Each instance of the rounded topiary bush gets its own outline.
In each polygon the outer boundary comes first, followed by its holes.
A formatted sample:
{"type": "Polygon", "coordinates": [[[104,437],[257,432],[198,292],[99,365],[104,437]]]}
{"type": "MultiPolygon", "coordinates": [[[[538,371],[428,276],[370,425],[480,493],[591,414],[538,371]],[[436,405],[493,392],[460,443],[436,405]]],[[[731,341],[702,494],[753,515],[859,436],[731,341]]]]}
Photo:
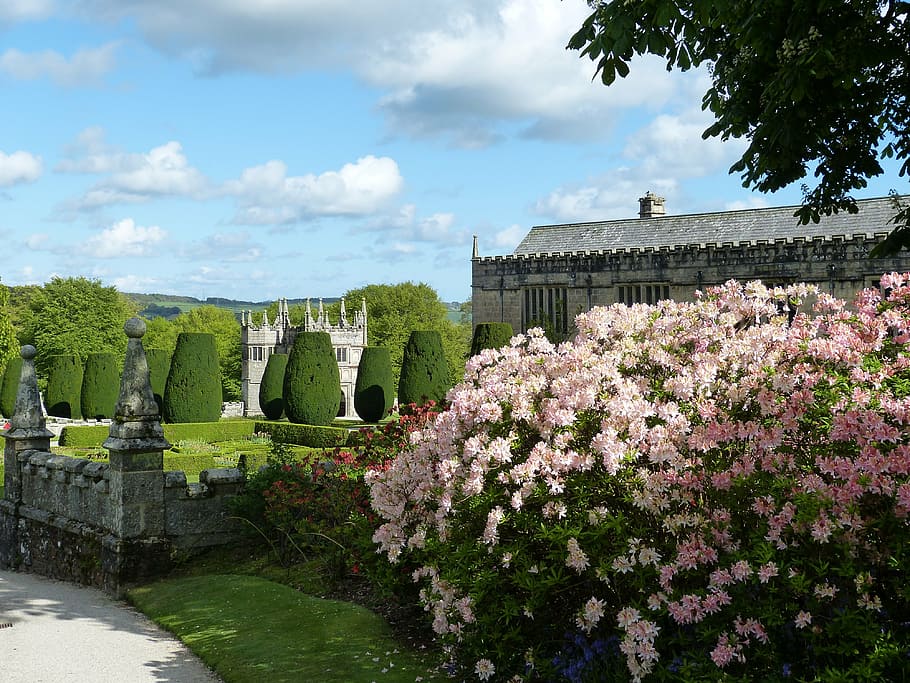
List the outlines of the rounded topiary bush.
{"type": "Polygon", "coordinates": [[[398,391],[399,405],[414,403],[421,405],[430,400],[439,401],[443,399],[451,385],[449,366],[444,354],[441,335],[438,331],[413,331],[404,349],[398,391]]]}
{"type": "Polygon", "coordinates": [[[22,364],[22,359],[18,354],[7,362],[0,387],[0,412],[4,416],[8,418],[13,416],[15,409],[15,403],[20,379],[22,364]]]}
{"type": "Polygon", "coordinates": [[[285,374],[288,362],[288,354],[280,353],[272,353],[268,359],[260,385],[258,398],[261,411],[267,420],[279,420],[284,413],[283,388],[285,374]]]}
{"type": "Polygon", "coordinates": [[[86,362],[83,375],[80,403],[82,416],[86,419],[113,419],[115,406],[118,399],[121,369],[121,365],[116,355],[107,353],[89,354],[86,362]]]}
{"type": "Polygon", "coordinates": [[[166,423],[197,422],[213,422],[220,419],[221,411],[221,383],[218,357],[214,335],[205,333],[184,333],[179,333],[164,392],[163,418],[166,423]]]}
{"type": "Polygon", "coordinates": [[[354,394],[354,404],[355,410],[362,420],[369,422],[377,422],[388,413],[394,403],[394,385],[390,353],[388,348],[380,347],[365,347],[358,365],[358,371],[354,394]]]}
{"type": "Polygon", "coordinates": [[[47,414],[52,416],[76,419],[82,418],[80,397],[83,374],[83,365],[77,356],[69,355],[59,355],[49,358],[49,365],[46,404],[47,414]]]}
{"type": "Polygon", "coordinates": [[[283,384],[284,407],[289,421],[300,424],[329,425],[339,412],[341,391],[339,370],[329,334],[322,332],[300,332],[295,339],[289,356],[283,384]]]}
{"type": "Polygon", "coordinates": [[[486,349],[498,349],[508,345],[513,335],[513,330],[511,324],[506,322],[486,322],[477,324],[474,330],[470,351],[470,356],[474,356],[486,349]]]}
{"type": "Polygon", "coordinates": [[[159,410],[159,414],[163,413],[163,398],[170,369],[172,354],[167,349],[146,349],[146,356],[149,369],[150,383],[159,410]]]}

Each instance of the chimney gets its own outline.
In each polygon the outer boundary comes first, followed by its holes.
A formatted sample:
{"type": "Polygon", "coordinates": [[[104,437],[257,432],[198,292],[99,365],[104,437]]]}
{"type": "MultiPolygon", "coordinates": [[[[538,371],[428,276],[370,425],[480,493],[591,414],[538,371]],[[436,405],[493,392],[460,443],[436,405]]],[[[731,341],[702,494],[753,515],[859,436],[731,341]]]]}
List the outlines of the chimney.
{"type": "Polygon", "coordinates": [[[643,197],[639,198],[640,207],[639,218],[653,218],[660,217],[665,215],[665,198],[655,195],[649,191],[643,197]]]}

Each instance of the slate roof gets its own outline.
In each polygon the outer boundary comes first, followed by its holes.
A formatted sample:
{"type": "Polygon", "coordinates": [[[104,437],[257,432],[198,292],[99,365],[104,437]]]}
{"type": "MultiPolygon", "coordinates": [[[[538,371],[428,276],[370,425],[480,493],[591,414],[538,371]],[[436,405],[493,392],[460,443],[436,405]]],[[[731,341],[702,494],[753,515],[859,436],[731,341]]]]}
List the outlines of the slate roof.
{"type": "Polygon", "coordinates": [[[857,201],[859,214],[840,213],[822,218],[818,224],[800,225],[794,215],[799,206],[792,206],[648,218],[638,218],[596,222],[534,226],[512,253],[521,254],[587,251],[689,245],[760,240],[845,236],[865,233],[870,235],[889,232],[894,226],[888,223],[896,212],[889,197],[857,201]]]}

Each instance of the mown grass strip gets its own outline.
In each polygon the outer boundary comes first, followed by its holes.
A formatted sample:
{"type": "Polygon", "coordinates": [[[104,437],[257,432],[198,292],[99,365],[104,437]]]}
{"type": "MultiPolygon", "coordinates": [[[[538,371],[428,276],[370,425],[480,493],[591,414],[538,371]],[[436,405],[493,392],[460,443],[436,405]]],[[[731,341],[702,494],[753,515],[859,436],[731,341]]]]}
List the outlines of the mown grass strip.
{"type": "Polygon", "coordinates": [[[434,670],[433,656],[406,651],[395,642],[387,625],[380,617],[358,605],[308,596],[291,588],[256,577],[235,575],[208,575],[165,580],[134,589],[127,595],[133,604],[157,623],[177,636],[227,683],[270,683],[307,681],[342,682],[374,681],[405,682],[441,680],[445,677],[434,670]]]}

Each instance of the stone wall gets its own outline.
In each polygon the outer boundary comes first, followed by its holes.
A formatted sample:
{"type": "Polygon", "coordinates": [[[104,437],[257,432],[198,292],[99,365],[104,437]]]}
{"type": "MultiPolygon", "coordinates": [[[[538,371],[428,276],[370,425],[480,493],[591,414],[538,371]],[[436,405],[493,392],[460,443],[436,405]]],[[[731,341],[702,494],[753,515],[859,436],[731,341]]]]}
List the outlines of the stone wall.
{"type": "Polygon", "coordinates": [[[238,469],[214,469],[201,472],[198,484],[187,485],[185,472],[163,472],[163,450],[167,447],[148,377],[148,369],[140,339],[146,326],[135,318],[127,323],[128,347],[118,403],[105,446],[109,452],[108,463],[50,453],[50,436],[38,397],[34,366],[34,347],[22,347],[23,369],[11,428],[5,433],[4,466],[4,498],[0,503],[0,565],[96,586],[118,595],[132,583],[147,580],[166,572],[176,552],[183,553],[236,540],[240,522],[230,518],[228,504],[243,486],[243,476],[238,469]]]}

